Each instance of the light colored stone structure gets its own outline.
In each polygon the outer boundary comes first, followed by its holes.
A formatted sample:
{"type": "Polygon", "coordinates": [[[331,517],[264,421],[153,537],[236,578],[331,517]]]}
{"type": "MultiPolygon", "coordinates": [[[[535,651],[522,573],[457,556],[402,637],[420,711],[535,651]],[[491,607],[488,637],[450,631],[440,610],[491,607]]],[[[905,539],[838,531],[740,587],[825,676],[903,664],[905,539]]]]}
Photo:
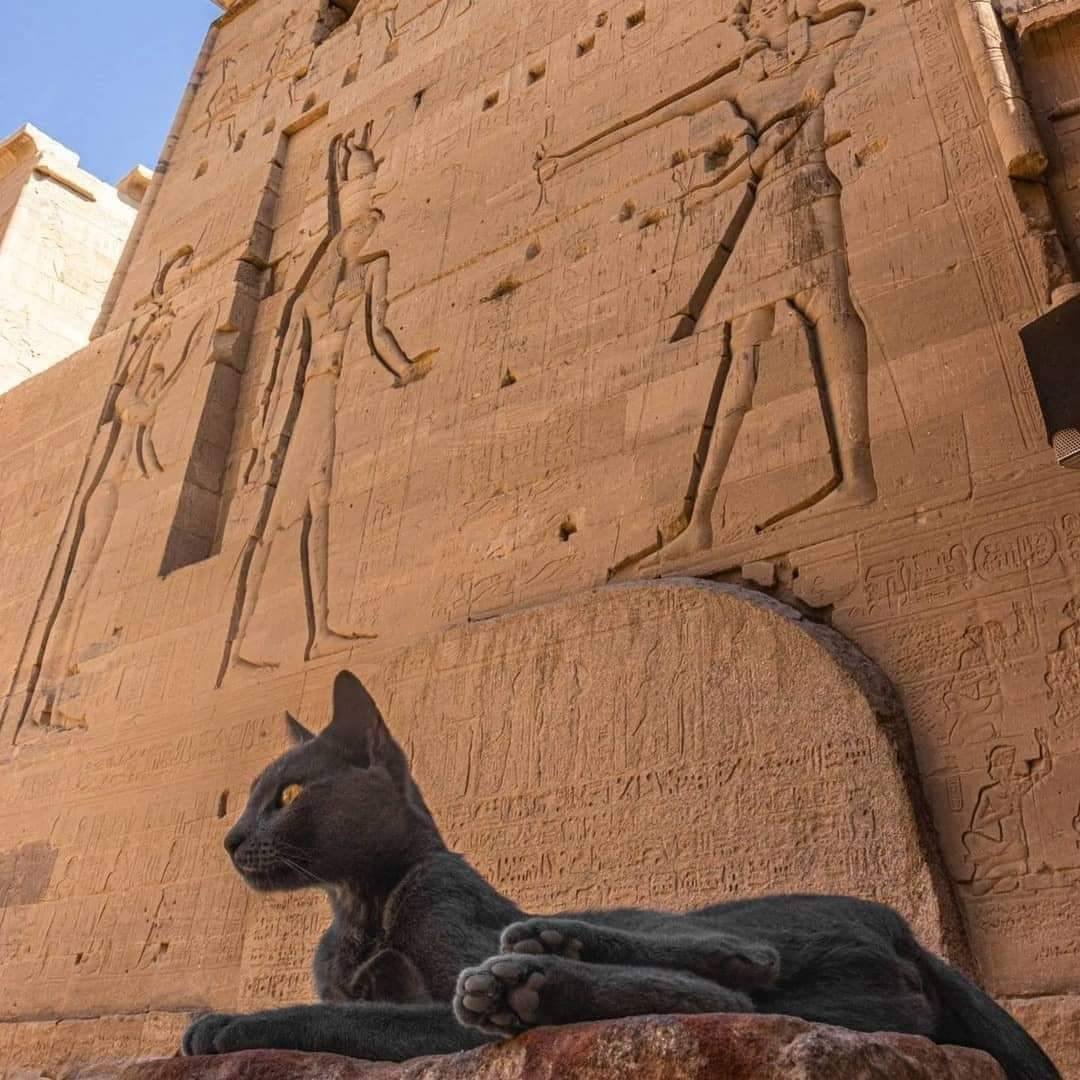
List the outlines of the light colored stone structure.
{"type": "Polygon", "coordinates": [[[830,874],[811,883],[890,897],[1036,1031],[1075,1080],[1080,987],[1080,481],[1050,454],[1017,330],[1075,289],[1078,248],[1077,0],[996,8],[979,0],[539,0],[236,0],[210,31],[91,344],[0,399],[0,867],[0,1063],[41,1065],[171,1050],[191,1008],[250,1008],[309,996],[306,954],[326,919],[319,900],[249,896],[220,849],[252,775],[279,749],[281,711],[321,726],[334,673],[348,665],[376,688],[449,836],[501,885],[536,907],[583,895],[677,905],[783,887],[810,874],[783,853],[819,851],[830,874]],[[766,635],[759,606],[683,593],[685,576],[749,582],[810,616],[766,635]],[[817,622],[853,643],[840,667],[810,666],[794,681],[788,661],[817,622]],[[903,716],[845,677],[869,657],[897,689],[903,716]],[[823,740],[838,715],[855,716],[864,743],[823,740]],[[688,834],[662,845],[689,794],[688,834]],[[614,790],[655,803],[655,812],[610,803],[614,790]]]}
{"type": "Polygon", "coordinates": [[[0,394],[86,345],[150,179],[150,172],[138,166],[114,188],[79,167],[78,155],[28,124],[0,142],[0,394]]]}

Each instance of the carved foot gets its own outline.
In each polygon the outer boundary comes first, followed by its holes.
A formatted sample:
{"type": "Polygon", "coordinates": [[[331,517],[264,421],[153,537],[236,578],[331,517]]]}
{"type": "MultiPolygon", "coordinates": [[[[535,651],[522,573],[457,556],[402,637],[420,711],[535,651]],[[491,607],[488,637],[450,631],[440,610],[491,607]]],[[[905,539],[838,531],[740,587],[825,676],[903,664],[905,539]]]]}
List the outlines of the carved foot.
{"type": "Polygon", "coordinates": [[[503,954],[513,953],[529,955],[555,955],[574,960],[590,959],[583,955],[586,946],[580,936],[575,936],[576,924],[566,920],[537,918],[514,923],[505,928],[501,935],[500,949],[503,954]]]}
{"type": "Polygon", "coordinates": [[[666,565],[698,554],[709,549],[713,539],[711,524],[707,519],[692,520],[686,528],[661,547],[658,551],[644,559],[639,565],[642,570],[658,569],[666,565]]]}
{"type": "Polygon", "coordinates": [[[508,1035],[542,1023],[541,993],[548,980],[545,968],[548,958],[536,958],[499,956],[487,960],[480,967],[464,969],[459,977],[454,1002],[455,1015],[462,1024],[493,1034],[508,1035]]]}
{"type": "Polygon", "coordinates": [[[316,637],[309,650],[307,659],[312,660],[347,650],[352,647],[355,642],[361,640],[372,640],[377,638],[378,634],[367,632],[354,632],[342,633],[328,630],[316,637]]]}
{"type": "Polygon", "coordinates": [[[822,498],[810,505],[778,514],[756,527],[759,532],[775,526],[797,520],[803,521],[817,517],[863,507],[873,502],[877,496],[876,484],[872,478],[846,480],[822,498]]]}
{"type": "Polygon", "coordinates": [[[244,656],[238,652],[234,654],[232,662],[233,667],[246,668],[254,670],[272,670],[277,668],[281,665],[279,661],[269,660],[244,656]]]}

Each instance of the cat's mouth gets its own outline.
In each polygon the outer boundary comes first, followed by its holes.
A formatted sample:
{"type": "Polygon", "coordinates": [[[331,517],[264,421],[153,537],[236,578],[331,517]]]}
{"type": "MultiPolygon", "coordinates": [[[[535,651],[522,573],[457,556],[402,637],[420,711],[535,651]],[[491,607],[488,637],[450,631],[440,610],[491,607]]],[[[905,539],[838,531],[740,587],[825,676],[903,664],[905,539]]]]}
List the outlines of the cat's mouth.
{"type": "Polygon", "coordinates": [[[269,869],[261,868],[257,869],[235,864],[237,870],[248,886],[257,891],[273,891],[281,887],[279,874],[269,869]]]}
{"type": "Polygon", "coordinates": [[[276,887],[286,867],[269,851],[261,845],[250,849],[241,848],[234,853],[232,859],[234,867],[249,886],[259,891],[269,891],[276,887]]]}
{"type": "Polygon", "coordinates": [[[270,891],[299,888],[311,883],[314,876],[293,860],[284,858],[275,850],[264,845],[258,845],[249,850],[242,847],[233,854],[232,861],[235,868],[248,886],[257,891],[270,891]]]}

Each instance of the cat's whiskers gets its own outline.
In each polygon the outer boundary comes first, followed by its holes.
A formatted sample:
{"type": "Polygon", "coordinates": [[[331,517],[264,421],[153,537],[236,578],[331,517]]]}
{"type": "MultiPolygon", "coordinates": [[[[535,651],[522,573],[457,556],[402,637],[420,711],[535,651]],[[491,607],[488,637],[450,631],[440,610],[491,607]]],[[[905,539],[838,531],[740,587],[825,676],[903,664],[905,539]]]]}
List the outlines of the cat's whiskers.
{"type": "Polygon", "coordinates": [[[317,875],[302,865],[286,856],[278,850],[278,857],[280,861],[297,871],[305,875],[317,883],[328,886],[331,884],[324,879],[317,875]]]}

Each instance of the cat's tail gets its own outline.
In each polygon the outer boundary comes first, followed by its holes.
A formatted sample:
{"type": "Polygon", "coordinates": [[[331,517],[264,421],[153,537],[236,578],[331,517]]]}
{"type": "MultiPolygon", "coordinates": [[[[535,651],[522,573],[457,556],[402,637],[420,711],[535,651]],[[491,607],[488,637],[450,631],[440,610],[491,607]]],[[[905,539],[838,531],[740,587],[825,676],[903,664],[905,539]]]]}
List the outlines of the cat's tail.
{"type": "Polygon", "coordinates": [[[921,966],[936,991],[941,1007],[941,1015],[934,1035],[935,1041],[982,1050],[989,1054],[1001,1064],[1009,1080],[1061,1080],[1060,1073],[1040,1047],[1008,1013],[959,972],[928,952],[922,952],[921,966]]]}

